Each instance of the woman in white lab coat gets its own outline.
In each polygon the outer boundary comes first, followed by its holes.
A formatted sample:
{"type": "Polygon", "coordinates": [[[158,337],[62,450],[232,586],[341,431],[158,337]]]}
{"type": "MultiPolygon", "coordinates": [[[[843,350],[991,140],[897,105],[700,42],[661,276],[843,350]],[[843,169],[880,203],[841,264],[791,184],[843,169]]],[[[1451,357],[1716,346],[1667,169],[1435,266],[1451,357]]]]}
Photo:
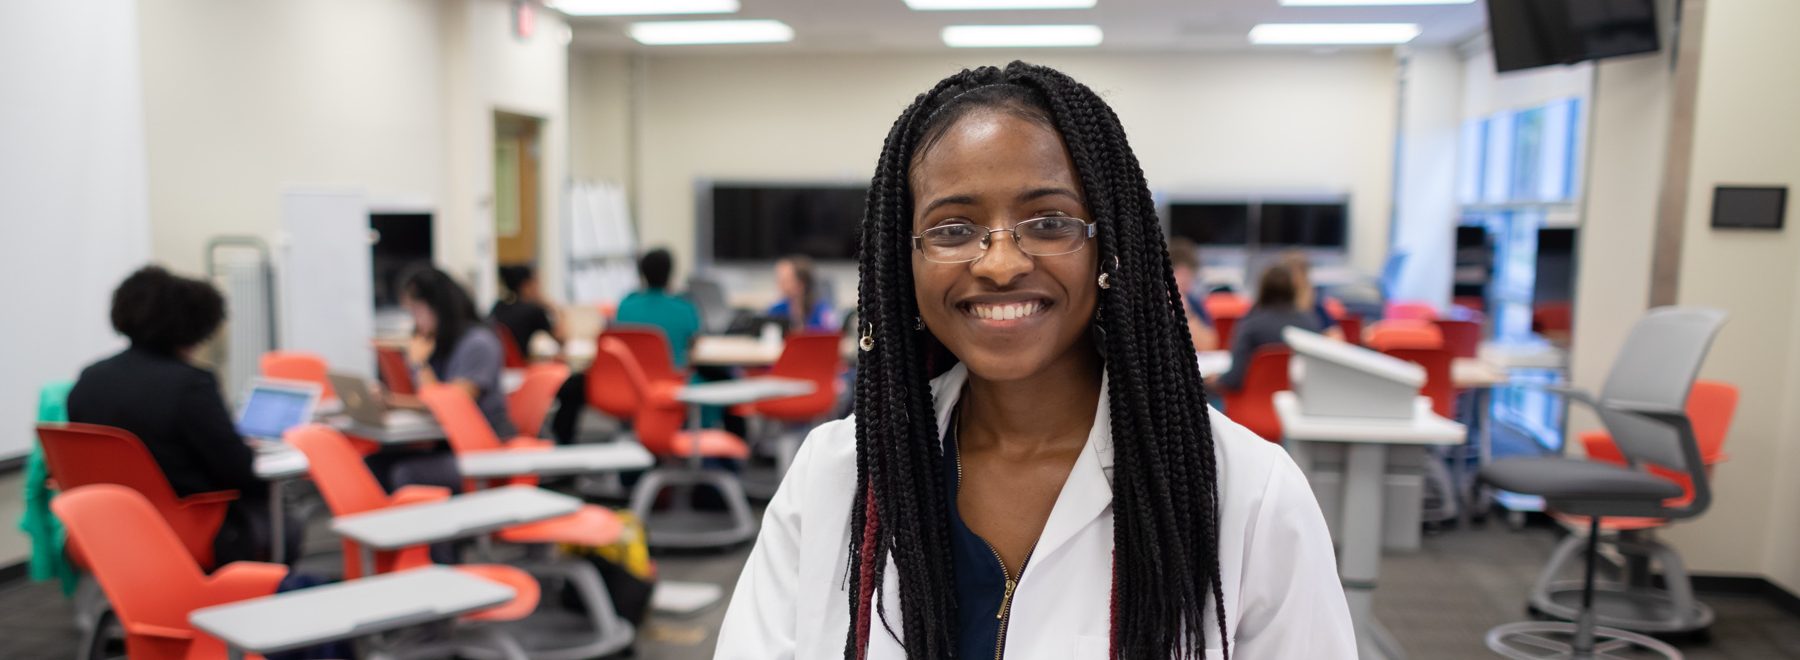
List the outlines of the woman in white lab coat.
{"type": "Polygon", "coordinates": [[[1055,70],[1016,63],[958,72],[918,98],[898,119],[884,144],[861,229],[860,346],[855,415],[813,431],[771,505],[720,632],[719,658],[1241,658],[1310,659],[1355,657],[1354,640],[1324,521],[1302,475],[1283,451],[1208,409],[1150,193],[1116,115],[1094,92],[1055,70]]]}

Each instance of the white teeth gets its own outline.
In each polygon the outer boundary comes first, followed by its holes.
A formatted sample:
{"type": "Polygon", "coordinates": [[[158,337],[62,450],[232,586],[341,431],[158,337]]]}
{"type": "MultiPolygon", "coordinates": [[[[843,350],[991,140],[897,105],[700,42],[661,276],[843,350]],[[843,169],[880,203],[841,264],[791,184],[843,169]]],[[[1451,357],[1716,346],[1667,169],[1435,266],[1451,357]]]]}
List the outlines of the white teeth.
{"type": "Polygon", "coordinates": [[[1011,320],[1028,317],[1036,314],[1044,308],[1043,302],[1032,302],[997,305],[974,304],[969,306],[969,312],[975,317],[985,320],[1011,320]]]}

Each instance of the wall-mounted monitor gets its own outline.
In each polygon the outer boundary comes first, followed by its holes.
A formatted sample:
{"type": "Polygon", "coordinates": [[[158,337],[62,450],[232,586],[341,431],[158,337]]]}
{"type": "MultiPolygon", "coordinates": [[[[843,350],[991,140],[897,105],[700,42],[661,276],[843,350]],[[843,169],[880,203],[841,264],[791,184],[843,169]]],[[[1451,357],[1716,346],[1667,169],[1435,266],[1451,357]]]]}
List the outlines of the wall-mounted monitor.
{"type": "Polygon", "coordinates": [[[1487,0],[1488,26],[1497,71],[1502,72],[1658,51],[1660,42],[1653,0],[1487,0]]]}
{"type": "Polygon", "coordinates": [[[1346,244],[1346,206],[1341,203],[1293,203],[1265,202],[1261,207],[1259,226],[1259,245],[1267,246],[1326,248],[1343,248],[1346,244]]]}
{"type": "Polygon", "coordinates": [[[418,264],[431,264],[433,260],[433,216],[428,213],[370,213],[369,220],[375,240],[372,246],[371,264],[375,305],[379,309],[399,306],[399,280],[408,268],[418,264]]]}
{"type": "Polygon", "coordinates": [[[860,185],[808,185],[721,183],[711,186],[711,246],[714,259],[723,261],[770,260],[793,254],[804,254],[820,260],[853,260],[856,256],[859,230],[864,210],[867,187],[860,185]]]}
{"type": "Polygon", "coordinates": [[[1244,246],[1250,241],[1250,204],[1242,202],[1178,202],[1169,204],[1170,235],[1185,237],[1202,246],[1244,246]]]}

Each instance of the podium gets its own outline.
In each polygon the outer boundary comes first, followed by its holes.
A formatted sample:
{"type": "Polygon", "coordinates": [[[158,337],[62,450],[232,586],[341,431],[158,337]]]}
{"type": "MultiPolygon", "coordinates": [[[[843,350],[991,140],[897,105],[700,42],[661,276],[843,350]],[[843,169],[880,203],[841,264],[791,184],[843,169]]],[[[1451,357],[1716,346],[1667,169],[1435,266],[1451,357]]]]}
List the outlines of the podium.
{"type": "Polygon", "coordinates": [[[1294,352],[1290,376],[1295,391],[1276,393],[1275,406],[1283,428],[1284,445],[1307,477],[1337,545],[1340,576],[1355,624],[1360,658],[1404,658],[1404,654],[1374,616],[1371,606],[1383,549],[1411,550],[1418,548],[1427,446],[1459,444],[1467,433],[1463,425],[1434,414],[1428,399],[1417,394],[1425,379],[1422,367],[1290,326],[1284,332],[1284,340],[1294,352]]]}

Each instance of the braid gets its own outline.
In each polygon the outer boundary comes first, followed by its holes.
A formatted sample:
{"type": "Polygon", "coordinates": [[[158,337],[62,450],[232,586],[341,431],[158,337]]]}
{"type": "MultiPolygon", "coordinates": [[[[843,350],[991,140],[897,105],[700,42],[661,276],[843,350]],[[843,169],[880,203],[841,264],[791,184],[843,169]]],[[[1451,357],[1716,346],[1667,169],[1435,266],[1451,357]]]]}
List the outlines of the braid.
{"type": "Polygon", "coordinates": [[[904,644],[908,658],[950,658],[956,654],[956,603],[942,453],[929,387],[935,344],[927,333],[912,330],[917,313],[911,270],[912,203],[909,174],[912,162],[967,112],[982,106],[1011,112],[1055,128],[1066,143],[1097,231],[1095,246],[1101,267],[1117,284],[1100,291],[1095,327],[1109,382],[1114,461],[1114,536],[1111,605],[1112,657],[1200,658],[1207,636],[1203,613],[1212,601],[1222,650],[1230,657],[1219,554],[1217,463],[1200,375],[1193,362],[1191,341],[1148,185],[1116,114],[1089,88],[1052,69],[1015,62],[1003,69],[983,67],[954,74],[914,100],[889,130],[869,191],[861,235],[859,316],[876,345],[862,356],[856,383],[857,493],[851,512],[850,557],[858,569],[847,571],[852,625],[846,644],[845,658],[861,658],[870,638],[869,602],[891,635],[880,594],[883,572],[890,556],[897,572],[904,644]]]}

